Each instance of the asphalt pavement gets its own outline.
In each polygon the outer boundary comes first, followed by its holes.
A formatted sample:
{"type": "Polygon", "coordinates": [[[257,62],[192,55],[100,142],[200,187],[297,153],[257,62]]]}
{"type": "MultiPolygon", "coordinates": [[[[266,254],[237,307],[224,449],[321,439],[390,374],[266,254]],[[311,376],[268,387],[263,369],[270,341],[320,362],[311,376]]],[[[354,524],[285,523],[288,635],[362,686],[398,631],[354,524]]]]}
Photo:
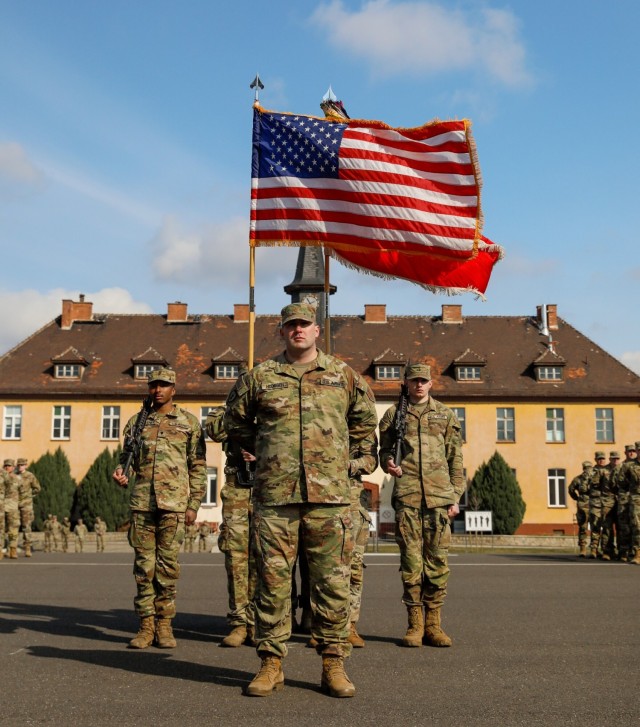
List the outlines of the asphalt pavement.
{"type": "Polygon", "coordinates": [[[134,590],[131,553],[37,554],[32,558],[0,561],[0,725],[150,726],[163,724],[194,725],[421,725],[615,725],[621,727],[640,724],[640,624],[640,566],[578,559],[573,555],[541,555],[460,553],[451,556],[452,575],[442,623],[455,642],[451,649],[400,647],[406,623],[396,554],[367,554],[360,632],[367,641],[347,662],[347,670],[358,690],[354,699],[332,699],[319,692],[321,661],[302,636],[293,636],[284,665],[286,689],[267,698],[248,698],[242,692],[260,664],[253,648],[223,649],[218,646],[226,632],[226,578],[221,554],[183,554],[174,632],[179,642],[176,650],[127,650],[126,645],[138,625],[132,609],[134,590]]]}

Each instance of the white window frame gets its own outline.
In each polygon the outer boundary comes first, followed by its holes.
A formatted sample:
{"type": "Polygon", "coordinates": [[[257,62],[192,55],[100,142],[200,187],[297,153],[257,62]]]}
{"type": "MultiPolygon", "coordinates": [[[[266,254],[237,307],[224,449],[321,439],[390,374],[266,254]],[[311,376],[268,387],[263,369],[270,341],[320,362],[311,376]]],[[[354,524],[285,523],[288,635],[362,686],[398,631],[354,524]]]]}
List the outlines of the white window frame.
{"type": "Polygon", "coordinates": [[[496,442],[516,442],[515,417],[515,407],[497,407],[496,412],[496,442]]]}
{"type": "Polygon", "coordinates": [[[57,363],[54,368],[55,374],[54,373],[56,379],[79,379],[81,375],[81,365],[78,363],[57,363]]]}
{"type": "Polygon", "coordinates": [[[236,363],[217,363],[215,366],[215,378],[218,380],[236,380],[239,375],[240,366],[236,363]]]}
{"type": "Polygon", "coordinates": [[[5,405],[3,413],[3,440],[20,440],[22,432],[22,405],[5,405]]]}
{"type": "Polygon", "coordinates": [[[102,405],[101,430],[101,440],[106,441],[118,441],[120,437],[121,423],[121,409],[119,405],[102,405]]]}
{"type": "Polygon", "coordinates": [[[376,376],[376,380],[385,381],[400,381],[401,365],[385,364],[375,366],[376,376]]]}
{"type": "Polygon", "coordinates": [[[58,441],[68,441],[71,437],[71,405],[54,405],[52,413],[52,424],[51,439],[58,441]],[[60,429],[58,434],[56,437],[56,429],[60,429]]]}
{"type": "Polygon", "coordinates": [[[452,412],[453,411],[461,425],[461,433],[462,441],[466,442],[466,407],[451,407],[452,412]]]}
{"type": "Polygon", "coordinates": [[[147,380],[149,374],[163,367],[160,364],[156,363],[155,364],[145,363],[139,363],[134,365],[134,378],[137,380],[147,380]]]}
{"type": "Polygon", "coordinates": [[[474,382],[481,381],[482,376],[481,371],[482,366],[470,365],[456,365],[456,379],[459,381],[472,381],[474,382]]]}
{"type": "Polygon", "coordinates": [[[567,495],[566,470],[562,468],[552,468],[547,470],[547,481],[548,507],[556,509],[567,509],[567,495]]]}
{"type": "Polygon", "coordinates": [[[546,443],[565,443],[565,425],[564,408],[560,407],[546,407],[546,428],[545,439],[546,443]]]}
{"type": "Polygon", "coordinates": [[[214,467],[207,467],[207,482],[204,497],[201,503],[202,505],[213,506],[218,506],[218,470],[214,467]]]}
{"type": "Polygon", "coordinates": [[[613,407],[597,407],[595,411],[596,437],[595,441],[598,443],[615,443],[614,412],[613,407]],[[610,428],[610,439],[608,436],[610,428]]]}
{"type": "Polygon", "coordinates": [[[563,370],[561,366],[538,366],[536,369],[537,377],[538,381],[549,382],[563,381],[563,370]]]}

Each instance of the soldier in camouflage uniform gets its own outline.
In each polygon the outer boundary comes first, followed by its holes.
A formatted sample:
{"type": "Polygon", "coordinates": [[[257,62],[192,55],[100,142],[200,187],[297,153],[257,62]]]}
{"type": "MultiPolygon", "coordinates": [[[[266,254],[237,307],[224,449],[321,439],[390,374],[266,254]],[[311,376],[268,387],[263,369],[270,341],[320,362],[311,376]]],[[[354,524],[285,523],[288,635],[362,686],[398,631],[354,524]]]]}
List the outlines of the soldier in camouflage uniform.
{"type": "MultiPolygon", "coordinates": [[[[630,563],[636,565],[640,565],[640,458],[637,457],[624,464],[624,470],[625,486],[629,493],[629,508],[631,532],[631,548],[629,552],[630,563]]],[[[635,441],[636,452],[640,452],[640,441],[635,441]]]]}
{"type": "Polygon", "coordinates": [[[75,553],[83,552],[84,542],[86,537],[88,533],[88,529],[81,518],[79,518],[73,530],[75,543],[75,553]]]}
{"type": "Polygon", "coordinates": [[[209,537],[211,533],[211,527],[209,523],[203,520],[198,527],[198,534],[199,538],[198,547],[198,552],[205,552],[209,550],[208,543],[209,537]]]}
{"type": "MultiPolygon", "coordinates": [[[[170,625],[176,611],[175,601],[179,571],[178,554],[184,538],[185,525],[194,523],[206,488],[206,455],[204,438],[200,424],[194,416],[174,403],[176,377],[173,370],[162,368],[149,374],[148,382],[153,408],[143,429],[140,450],[132,465],[136,476],[130,497],[131,519],[128,540],[134,551],[134,572],[137,588],[134,604],[140,623],[139,631],[129,644],[130,648],[143,649],[155,642],[159,648],[172,648],[177,645],[170,625]]],[[[119,466],[112,476],[119,485],[127,487],[128,479],[119,466]]],[[[137,416],[133,416],[124,428],[124,437],[134,428],[137,416]]]]}
{"type": "MultiPolygon", "coordinates": [[[[4,520],[8,537],[8,557],[12,559],[17,558],[17,543],[20,524],[19,501],[19,481],[14,473],[15,463],[13,459],[5,459],[3,469],[5,474],[4,515],[4,520]]],[[[1,541],[4,542],[4,533],[1,541]]]]}
{"type": "Polygon", "coordinates": [[[31,557],[32,553],[32,524],[34,519],[33,498],[41,491],[41,485],[33,473],[26,470],[28,460],[20,457],[17,461],[17,466],[15,474],[19,482],[19,501],[20,523],[21,529],[23,533],[23,544],[25,557],[31,557]]]}
{"type": "Polygon", "coordinates": [[[349,447],[367,438],[375,429],[377,419],[373,394],[365,381],[345,363],[316,349],[320,329],[315,320],[315,309],[307,303],[293,303],[282,309],[280,334],[285,344],[285,352],[240,376],[229,397],[223,424],[231,441],[257,457],[254,490],[254,519],[258,581],[255,601],[257,650],[263,664],[246,691],[249,696],[265,696],[283,686],[282,660],[291,631],[291,588],[292,570],[299,546],[306,552],[310,575],[313,620],[311,632],[323,661],[321,688],[333,697],[352,697],[356,690],[344,671],[344,658],[349,655],[349,578],[352,543],[352,525],[350,512],[349,447]]]}
{"type": "Polygon", "coordinates": [[[351,448],[349,467],[351,502],[351,513],[353,524],[353,548],[350,571],[350,626],[349,641],[354,648],[364,648],[365,642],[357,631],[357,624],[359,620],[362,596],[364,569],[364,555],[369,536],[369,528],[371,520],[367,507],[366,494],[362,481],[362,475],[370,474],[374,472],[378,465],[378,442],[375,432],[351,448]]]}
{"type": "Polygon", "coordinates": [[[96,516],[94,526],[94,531],[96,535],[96,552],[104,552],[105,548],[105,537],[107,530],[106,523],[102,520],[100,516],[96,516]]]}
{"type": "Polygon", "coordinates": [[[71,524],[69,519],[66,515],[61,523],[61,532],[62,548],[62,552],[67,553],[69,546],[69,539],[71,532],[71,524]]]}
{"type": "Polygon", "coordinates": [[[51,532],[52,514],[49,513],[45,519],[43,523],[44,541],[44,545],[43,549],[45,553],[50,553],[52,549],[52,534],[51,532]]]}
{"type": "Polygon", "coordinates": [[[602,511],[602,480],[607,471],[605,463],[606,459],[605,451],[596,451],[595,456],[596,465],[593,468],[589,480],[589,520],[591,531],[589,558],[594,559],[601,555],[601,533],[603,524],[602,511]]]}
{"type": "Polygon", "coordinates": [[[53,515],[51,519],[50,527],[51,531],[51,540],[54,553],[59,551],[59,544],[61,537],[61,525],[57,519],[57,515],[53,515]]]}
{"type": "Polygon", "coordinates": [[[571,498],[576,501],[576,516],[579,532],[578,537],[579,553],[579,557],[586,557],[589,538],[588,526],[589,516],[589,480],[592,468],[592,464],[589,460],[582,462],[582,473],[574,478],[569,485],[568,492],[571,498]]]}
{"type": "Polygon", "coordinates": [[[630,497],[629,490],[629,484],[626,477],[626,472],[632,462],[636,459],[637,455],[635,445],[625,445],[625,460],[622,464],[616,478],[617,516],[617,525],[618,557],[620,561],[625,562],[629,560],[631,545],[630,497]]]}
{"type": "Polygon", "coordinates": [[[251,524],[253,509],[251,499],[253,482],[247,476],[248,472],[245,461],[237,447],[230,446],[223,425],[225,407],[217,407],[209,413],[205,426],[206,433],[213,441],[221,443],[226,454],[225,475],[225,483],[221,491],[222,507],[222,522],[217,546],[225,556],[229,610],[227,618],[232,631],[221,641],[221,646],[233,648],[253,642],[254,620],[253,601],[257,576],[255,560],[251,544],[251,524]]]}
{"type": "Polygon", "coordinates": [[[194,522],[186,526],[185,531],[184,552],[193,552],[194,547],[194,543],[198,532],[197,527],[194,522]]]}
{"type": "Polygon", "coordinates": [[[451,539],[450,519],[459,513],[459,500],[465,489],[462,454],[461,427],[453,412],[429,395],[432,384],[430,368],[427,364],[408,364],[404,375],[409,395],[403,451],[405,455],[399,465],[395,464],[396,431],[394,426],[397,404],[390,407],[380,421],[380,462],[383,469],[395,478],[392,502],[396,517],[396,540],[400,548],[402,580],[404,588],[403,599],[408,611],[408,628],[402,642],[407,647],[418,647],[423,643],[440,647],[450,647],[453,640],[441,629],[441,610],[446,594],[449,575],[448,550],[451,539]]]}
{"type": "Polygon", "coordinates": [[[5,501],[7,493],[11,491],[12,485],[10,477],[4,468],[0,472],[0,560],[4,558],[5,536],[5,501]]]}

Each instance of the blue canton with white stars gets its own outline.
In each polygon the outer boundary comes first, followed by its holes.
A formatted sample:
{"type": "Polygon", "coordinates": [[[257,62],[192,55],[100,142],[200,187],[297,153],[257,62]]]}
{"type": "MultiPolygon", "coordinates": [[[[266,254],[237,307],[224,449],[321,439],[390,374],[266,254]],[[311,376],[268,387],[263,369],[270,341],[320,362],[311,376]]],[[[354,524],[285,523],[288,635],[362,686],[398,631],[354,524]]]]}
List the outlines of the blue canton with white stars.
{"type": "Polygon", "coordinates": [[[346,124],[329,122],[311,117],[262,113],[259,120],[259,162],[258,177],[267,177],[290,176],[304,178],[339,178],[339,150],[346,124]]]}

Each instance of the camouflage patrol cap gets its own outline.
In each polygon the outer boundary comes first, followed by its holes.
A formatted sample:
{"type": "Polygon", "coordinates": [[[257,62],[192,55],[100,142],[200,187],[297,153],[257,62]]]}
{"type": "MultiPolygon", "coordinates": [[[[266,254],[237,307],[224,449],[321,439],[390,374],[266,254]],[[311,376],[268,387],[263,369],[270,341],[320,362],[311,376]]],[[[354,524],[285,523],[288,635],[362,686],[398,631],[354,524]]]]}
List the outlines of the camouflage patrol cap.
{"type": "Polygon", "coordinates": [[[18,466],[23,465],[27,465],[28,461],[26,458],[18,458],[17,460],[17,464],[18,466]]]}
{"type": "Polygon", "coordinates": [[[148,376],[148,383],[150,384],[156,381],[161,381],[173,384],[177,383],[176,382],[176,374],[174,370],[165,367],[154,370],[148,376]]]}
{"type": "Polygon", "coordinates": [[[408,364],[405,369],[405,378],[408,380],[419,378],[431,380],[431,373],[429,365],[420,363],[414,364],[408,364]]]}
{"type": "Polygon", "coordinates": [[[316,324],[316,309],[311,305],[307,303],[293,303],[284,307],[281,312],[281,325],[284,325],[290,321],[295,320],[301,320],[316,324]]]}
{"type": "Polygon", "coordinates": [[[15,466],[15,461],[12,459],[5,459],[4,462],[3,466],[15,466]]]}
{"type": "Polygon", "coordinates": [[[620,453],[617,451],[611,451],[609,457],[611,459],[620,459],[620,453]]]}
{"type": "Polygon", "coordinates": [[[636,451],[636,445],[628,444],[626,445],[625,446],[625,452],[636,451]]]}
{"type": "Polygon", "coordinates": [[[635,447],[636,451],[640,452],[640,441],[636,441],[635,443],[635,447]]]}
{"type": "Polygon", "coordinates": [[[583,461],[582,464],[583,469],[591,468],[592,466],[592,462],[588,461],[583,461]]]}
{"type": "Polygon", "coordinates": [[[596,451],[595,454],[595,458],[596,460],[601,459],[605,459],[606,457],[606,455],[604,451],[596,451]]]}

